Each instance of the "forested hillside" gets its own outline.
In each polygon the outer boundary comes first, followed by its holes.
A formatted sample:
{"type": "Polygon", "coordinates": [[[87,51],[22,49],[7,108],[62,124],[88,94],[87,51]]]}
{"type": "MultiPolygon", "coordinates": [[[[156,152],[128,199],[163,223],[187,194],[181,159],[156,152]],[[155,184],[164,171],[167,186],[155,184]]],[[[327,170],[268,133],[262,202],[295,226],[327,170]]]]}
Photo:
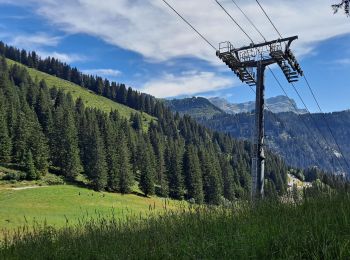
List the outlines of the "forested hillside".
{"type": "MultiPolygon", "coordinates": [[[[344,157],[350,158],[350,111],[335,112],[326,114],[306,114],[300,109],[295,113],[294,108],[293,112],[273,113],[265,109],[265,141],[268,148],[272,151],[279,155],[291,166],[305,169],[316,166],[326,171],[340,174],[345,172],[349,174],[350,170],[344,160],[328,128],[327,121],[343,153],[344,157]],[[327,122],[323,119],[326,118],[327,122]]],[[[183,114],[188,114],[201,124],[206,126],[214,131],[230,134],[232,137],[250,141],[253,141],[254,121],[255,119],[254,112],[233,114],[223,112],[219,113],[213,113],[207,109],[208,100],[204,101],[203,98],[194,98],[190,99],[181,99],[168,101],[169,107],[175,111],[179,111],[183,114]]],[[[276,99],[271,98],[269,106],[275,100],[283,100],[282,108],[278,108],[278,103],[273,103],[274,111],[287,110],[285,106],[286,98],[277,97],[276,99]]]]}
{"type": "Polygon", "coordinates": [[[177,99],[169,100],[165,100],[165,104],[173,111],[177,112],[181,115],[187,114],[188,116],[189,114],[193,119],[205,117],[203,118],[210,118],[216,115],[224,113],[223,110],[220,109],[211,103],[208,99],[200,97],[191,97],[193,98],[177,99]]]}
{"type": "MultiPolygon", "coordinates": [[[[217,204],[224,199],[245,198],[250,194],[250,144],[242,141],[237,141],[226,135],[213,132],[200,125],[187,116],[174,115],[163,103],[145,94],[141,94],[131,89],[124,96],[124,103],[131,106],[132,100],[144,100],[140,108],[157,117],[157,121],[150,124],[147,131],[142,130],[142,121],[139,114],[134,114],[128,119],[121,117],[117,111],[106,112],[86,107],[79,97],[75,102],[70,94],[56,88],[49,88],[44,81],[38,82],[29,75],[27,70],[22,66],[15,65],[8,67],[5,59],[1,57],[0,78],[0,124],[1,132],[0,141],[1,151],[0,158],[2,165],[20,167],[26,172],[26,176],[9,176],[5,178],[26,179],[37,179],[51,170],[73,180],[79,174],[85,175],[90,181],[90,186],[96,190],[106,190],[124,193],[131,192],[133,184],[138,184],[143,193],[147,195],[157,194],[177,199],[192,198],[199,203],[203,202],[217,204]]],[[[282,194],[285,190],[287,167],[280,158],[270,155],[267,164],[267,178],[271,180],[267,182],[267,194],[278,192],[282,194]]],[[[120,100],[124,91],[116,91],[115,100],[120,100]]],[[[140,107],[137,102],[133,107],[140,107]]],[[[38,58],[39,64],[44,62],[38,58]]],[[[104,93],[110,93],[106,88],[104,93]]]]}
{"type": "Polygon", "coordinates": [[[152,115],[159,116],[160,103],[156,104],[157,103],[155,98],[149,95],[136,91],[131,88],[127,88],[124,84],[113,82],[98,76],[84,74],[74,67],[74,68],[67,64],[59,61],[58,59],[52,58],[41,59],[36,53],[35,51],[29,52],[6,45],[0,40],[0,54],[13,61],[15,61],[34,69],[73,83],[89,90],[97,94],[137,110],[145,112],[152,115]]]}
{"type": "MultiPolygon", "coordinates": [[[[321,114],[313,114],[313,120],[309,114],[302,115],[298,115],[294,113],[280,113],[275,116],[269,112],[265,112],[266,118],[265,125],[266,143],[269,148],[284,158],[287,163],[295,167],[306,168],[312,166],[317,166],[327,171],[340,173],[345,171],[349,174],[349,170],[338,149],[323,117],[321,114]]],[[[215,116],[209,120],[199,118],[199,122],[214,130],[227,133],[234,137],[238,138],[251,139],[253,135],[252,128],[254,120],[254,114],[245,113],[241,114],[233,115],[224,114],[215,116]]],[[[350,111],[344,111],[342,112],[335,112],[324,115],[329,123],[333,133],[344,154],[345,157],[350,158],[350,137],[349,133],[350,125],[350,111]]]]}

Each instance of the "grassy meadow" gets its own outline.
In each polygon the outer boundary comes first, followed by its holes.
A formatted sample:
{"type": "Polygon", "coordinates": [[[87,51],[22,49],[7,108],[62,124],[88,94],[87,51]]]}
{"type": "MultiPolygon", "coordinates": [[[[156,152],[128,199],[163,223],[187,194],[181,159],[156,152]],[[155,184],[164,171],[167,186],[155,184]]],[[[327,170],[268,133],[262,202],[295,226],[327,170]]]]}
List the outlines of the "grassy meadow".
{"type": "MultiPolygon", "coordinates": [[[[130,114],[140,113],[140,112],[131,108],[113,101],[105,97],[96,94],[89,90],[70,82],[48,74],[25,66],[17,62],[13,61],[9,59],[6,59],[9,66],[16,64],[19,66],[26,67],[30,76],[34,79],[38,79],[39,81],[44,80],[49,88],[55,87],[62,90],[67,93],[69,92],[75,101],[80,96],[84,102],[86,107],[96,108],[108,113],[112,110],[117,110],[122,117],[130,118],[130,114]]],[[[150,122],[157,119],[151,116],[146,113],[142,113],[142,117],[144,126],[148,126],[150,122]]]]}
{"type": "Polygon", "coordinates": [[[30,186],[30,181],[23,187],[19,186],[3,185],[0,188],[0,229],[14,230],[25,225],[32,226],[36,222],[41,225],[46,221],[47,224],[57,227],[62,227],[67,225],[73,225],[83,220],[86,221],[91,218],[106,217],[113,217],[123,219],[137,217],[146,217],[150,213],[157,213],[164,212],[165,202],[168,209],[177,209],[181,204],[181,202],[167,200],[155,197],[147,198],[132,194],[124,195],[105,192],[95,192],[95,191],[70,185],[38,186],[30,186]]]}
{"type": "Polygon", "coordinates": [[[253,205],[242,203],[231,208],[216,208],[200,207],[190,211],[170,211],[161,217],[154,215],[146,220],[128,220],[121,223],[112,218],[101,218],[83,224],[57,229],[48,226],[37,228],[33,231],[21,231],[14,238],[2,241],[0,252],[0,258],[9,259],[160,259],[350,259],[350,199],[348,195],[332,197],[322,197],[306,200],[297,205],[274,202],[263,202],[253,205]]]}

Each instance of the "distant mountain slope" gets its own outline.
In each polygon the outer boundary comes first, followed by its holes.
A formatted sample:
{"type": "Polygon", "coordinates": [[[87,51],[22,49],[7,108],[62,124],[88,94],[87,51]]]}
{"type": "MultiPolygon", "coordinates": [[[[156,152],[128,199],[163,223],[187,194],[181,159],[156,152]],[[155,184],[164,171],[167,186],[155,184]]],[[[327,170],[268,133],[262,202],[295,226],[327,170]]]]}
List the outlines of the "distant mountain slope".
{"type": "MultiPolygon", "coordinates": [[[[62,90],[67,93],[71,94],[75,101],[78,97],[81,97],[86,107],[96,108],[108,113],[112,110],[117,110],[121,116],[125,117],[129,119],[131,115],[136,113],[141,115],[141,113],[138,111],[122,104],[112,101],[112,100],[97,94],[87,89],[73,83],[69,81],[59,78],[29,67],[9,59],[5,59],[10,67],[15,64],[26,68],[29,74],[33,79],[37,79],[38,81],[45,80],[45,81],[49,88],[55,87],[62,90]]],[[[146,113],[142,113],[142,119],[148,124],[152,121],[157,119],[151,116],[146,113]]]]}
{"type": "MultiPolygon", "coordinates": [[[[304,114],[305,111],[301,110],[296,111],[290,104],[287,97],[281,96],[266,100],[271,110],[279,112],[284,110],[289,112],[278,113],[276,117],[269,111],[265,111],[265,123],[266,145],[273,151],[281,156],[288,164],[296,167],[305,168],[313,166],[318,166],[329,171],[335,171],[338,173],[346,172],[350,174],[350,170],[342,158],[339,150],[335,143],[321,114],[314,114],[313,116],[317,126],[315,126],[313,121],[308,114],[304,114]],[[322,135],[319,133],[318,129],[322,131],[322,135]],[[309,126],[305,127],[304,122],[309,126]],[[326,140],[322,136],[325,136],[326,140]]],[[[209,101],[204,98],[194,98],[190,99],[177,100],[170,102],[170,107],[175,111],[193,116],[200,123],[216,131],[227,133],[234,137],[252,141],[254,126],[254,116],[251,112],[254,108],[254,102],[250,102],[242,104],[230,104],[224,99],[216,98],[212,98],[211,102],[218,105],[223,110],[215,109],[207,104],[209,101]],[[235,113],[239,111],[251,111],[243,113],[235,113]],[[221,112],[222,110],[230,112],[230,113],[221,112]]],[[[350,160],[350,111],[345,111],[326,114],[325,115],[344,153],[344,156],[350,160]]]]}
{"type": "MultiPolygon", "coordinates": [[[[299,114],[303,114],[307,111],[303,109],[296,110],[295,107],[297,107],[295,101],[285,96],[277,96],[270,98],[266,99],[266,103],[268,107],[266,109],[274,113],[291,112],[299,114]]],[[[246,113],[255,110],[255,102],[251,101],[249,102],[236,104],[232,103],[229,103],[226,99],[218,97],[214,97],[208,99],[212,104],[229,114],[246,113]]]]}
{"type": "Polygon", "coordinates": [[[210,118],[214,116],[214,115],[223,114],[224,112],[220,109],[211,103],[208,99],[200,97],[193,97],[191,98],[179,99],[167,100],[165,101],[167,106],[168,106],[174,111],[178,112],[182,115],[185,114],[189,115],[194,118],[199,118],[203,117],[210,118]]]}
{"type": "MultiPolygon", "coordinates": [[[[280,113],[273,117],[271,112],[265,112],[265,125],[266,143],[268,147],[285,159],[288,164],[298,167],[304,168],[312,166],[318,166],[330,171],[336,170],[342,173],[342,167],[346,172],[350,173],[335,143],[321,114],[313,114],[317,126],[314,125],[313,121],[308,114],[298,116],[296,113],[280,113]],[[319,132],[318,128],[326,138],[327,143],[319,132]],[[308,129],[304,126],[303,120],[308,125],[308,129]],[[340,166],[337,158],[338,156],[341,166],[340,166]]],[[[253,135],[254,115],[249,113],[243,113],[234,115],[227,114],[217,115],[210,119],[198,119],[199,122],[216,131],[228,133],[236,138],[251,139],[253,135]]],[[[325,114],[325,115],[340,146],[343,151],[346,158],[350,159],[350,111],[344,111],[325,114]]]]}

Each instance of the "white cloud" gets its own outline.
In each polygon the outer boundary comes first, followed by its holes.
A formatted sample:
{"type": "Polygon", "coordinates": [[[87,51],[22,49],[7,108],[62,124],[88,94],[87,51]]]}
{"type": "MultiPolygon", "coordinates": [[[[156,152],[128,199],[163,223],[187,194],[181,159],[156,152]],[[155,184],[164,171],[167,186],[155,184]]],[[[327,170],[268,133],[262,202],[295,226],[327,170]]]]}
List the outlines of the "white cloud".
{"type": "MultiPolygon", "coordinates": [[[[147,59],[162,61],[181,56],[192,56],[206,60],[212,63],[219,64],[212,49],[208,46],[160,0],[57,0],[32,0],[28,1],[18,0],[16,4],[32,4],[39,14],[45,17],[54,24],[58,25],[65,31],[71,33],[84,33],[98,37],[109,43],[141,54],[147,59]]],[[[300,56],[311,52],[317,42],[339,35],[350,32],[347,16],[341,14],[333,15],[330,2],[315,0],[297,0],[293,1],[265,0],[263,4],[282,34],[286,36],[298,34],[300,39],[294,46],[300,56]]],[[[236,46],[245,45],[249,42],[228,17],[212,0],[167,0],[215,45],[222,41],[229,40],[236,46]]],[[[275,39],[277,35],[254,1],[238,0],[240,6],[259,27],[265,36],[269,39],[275,39]]],[[[259,40],[258,35],[234,6],[230,0],[221,0],[223,4],[228,10],[249,33],[253,35],[255,40],[259,40]]],[[[0,0],[0,2],[11,2],[4,0],[0,0]]]]}
{"type": "Polygon", "coordinates": [[[52,57],[57,59],[61,61],[69,64],[69,63],[82,61],[86,60],[86,57],[76,54],[71,54],[61,53],[54,51],[55,52],[38,51],[38,54],[43,58],[48,57],[52,57]]]}
{"type": "Polygon", "coordinates": [[[112,69],[87,69],[89,70],[84,70],[81,72],[92,75],[96,75],[110,77],[116,77],[122,74],[121,71],[112,69]]]}
{"type": "Polygon", "coordinates": [[[189,71],[181,74],[181,75],[166,74],[159,78],[148,82],[142,87],[141,91],[148,93],[155,96],[159,98],[174,97],[181,95],[192,95],[215,90],[220,90],[232,87],[237,83],[233,79],[233,77],[224,77],[218,76],[212,72],[205,72],[189,71]]]}
{"type": "Polygon", "coordinates": [[[336,60],[333,62],[334,64],[345,65],[350,65],[350,58],[343,58],[345,59],[340,59],[336,60]]]}
{"type": "MultiPolygon", "coordinates": [[[[215,55],[214,51],[160,0],[16,0],[0,0],[0,3],[12,3],[18,5],[30,5],[40,15],[65,32],[71,34],[82,33],[94,36],[110,44],[141,54],[147,61],[160,62],[172,62],[174,58],[190,56],[208,61],[212,65],[221,65],[215,68],[217,72],[227,69],[215,55]]],[[[334,15],[330,6],[332,2],[316,0],[296,0],[292,1],[266,0],[262,3],[283,36],[299,35],[299,40],[292,44],[292,48],[296,50],[297,56],[312,55],[318,42],[337,36],[350,33],[349,18],[342,14],[334,15]]],[[[219,42],[229,40],[237,47],[248,44],[249,40],[245,36],[213,0],[167,0],[212,43],[217,46],[219,42]]],[[[169,74],[164,75],[161,79],[154,80],[145,84],[143,90],[159,97],[167,97],[181,95],[189,95],[231,87],[233,80],[215,75],[209,72],[197,72],[192,75],[183,75],[177,76],[169,74]]],[[[276,39],[278,36],[255,2],[251,0],[235,0],[260,29],[267,39],[276,39]]],[[[253,38],[255,42],[262,41],[259,36],[235,7],[230,0],[220,0],[227,9],[253,38]]],[[[82,60],[79,56],[56,53],[49,54],[69,63],[75,60],[82,60]]],[[[43,41],[32,39],[32,42],[43,43],[43,41]]],[[[54,38],[51,44],[56,43],[54,38]]]]}
{"type": "Polygon", "coordinates": [[[10,44],[11,45],[22,48],[31,50],[36,49],[40,47],[47,46],[57,46],[60,41],[62,37],[55,36],[51,36],[45,33],[36,33],[38,34],[30,35],[19,35],[12,37],[10,44]]]}

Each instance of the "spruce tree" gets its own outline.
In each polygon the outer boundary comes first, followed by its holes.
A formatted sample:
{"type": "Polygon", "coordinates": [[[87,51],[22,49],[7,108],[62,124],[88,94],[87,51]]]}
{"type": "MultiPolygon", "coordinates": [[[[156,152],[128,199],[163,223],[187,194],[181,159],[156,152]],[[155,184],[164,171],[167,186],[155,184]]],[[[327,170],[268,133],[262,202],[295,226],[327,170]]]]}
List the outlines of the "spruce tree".
{"type": "MultiPolygon", "coordinates": [[[[130,162],[130,158],[128,149],[127,145],[127,141],[125,135],[121,132],[119,136],[118,137],[117,147],[119,148],[117,150],[118,154],[117,161],[117,165],[119,172],[118,177],[118,190],[123,194],[132,192],[131,191],[131,190],[134,180],[132,173],[130,162]]],[[[150,193],[149,191],[148,194],[152,194],[152,188],[150,193]]]]}
{"type": "Polygon", "coordinates": [[[5,116],[6,115],[6,111],[4,105],[4,99],[3,94],[1,89],[0,91],[0,161],[3,162],[10,162],[11,159],[12,143],[11,139],[9,135],[8,127],[5,116]]]}
{"type": "Polygon", "coordinates": [[[33,157],[32,153],[30,149],[28,149],[27,153],[26,151],[25,161],[25,165],[26,175],[27,179],[32,180],[36,180],[38,178],[37,171],[34,164],[33,157]]]}
{"type": "Polygon", "coordinates": [[[171,198],[178,199],[183,199],[184,193],[184,188],[182,172],[182,153],[181,146],[179,143],[171,141],[168,146],[166,150],[166,162],[167,176],[169,184],[169,195],[171,198]]]}
{"type": "Polygon", "coordinates": [[[105,140],[106,153],[106,157],[108,172],[108,178],[107,185],[109,190],[112,191],[118,191],[119,187],[119,174],[118,155],[118,151],[117,151],[119,148],[117,144],[117,134],[116,123],[110,120],[111,119],[106,119],[104,123],[104,129],[103,129],[105,140]]]}
{"type": "Polygon", "coordinates": [[[164,154],[164,145],[161,141],[161,137],[159,133],[157,131],[157,126],[152,123],[151,124],[148,131],[149,135],[155,154],[156,163],[155,167],[156,173],[156,184],[158,185],[159,189],[156,193],[160,196],[167,197],[169,191],[167,178],[166,173],[166,168],[164,154]]]}
{"type": "Polygon", "coordinates": [[[73,179],[82,171],[82,167],[79,154],[78,139],[78,135],[74,118],[71,111],[66,111],[63,121],[65,126],[63,129],[63,134],[62,139],[64,151],[63,152],[63,157],[61,158],[62,162],[61,167],[62,165],[62,171],[66,177],[73,179]]]}
{"type": "Polygon", "coordinates": [[[136,113],[130,116],[132,117],[130,119],[132,124],[131,124],[133,128],[137,131],[141,131],[142,129],[142,119],[139,113],[136,113]]]}
{"type": "Polygon", "coordinates": [[[55,109],[54,115],[54,128],[52,132],[51,139],[51,151],[54,164],[60,168],[63,175],[70,179],[74,179],[82,170],[82,168],[79,154],[78,139],[78,132],[77,132],[75,119],[71,110],[71,109],[60,106],[55,109]]]}
{"type": "Polygon", "coordinates": [[[106,159],[106,154],[104,142],[101,136],[97,121],[91,121],[91,130],[89,138],[88,161],[86,166],[85,164],[85,170],[92,181],[93,188],[99,191],[104,189],[107,185],[107,179],[108,173],[106,159]]]}
{"type": "Polygon", "coordinates": [[[203,194],[203,190],[202,175],[200,167],[200,164],[197,152],[194,146],[192,145],[188,145],[184,156],[183,168],[184,172],[185,180],[187,191],[187,196],[190,200],[192,197],[195,201],[195,202],[199,204],[203,203],[204,196],[203,194]]]}
{"type": "Polygon", "coordinates": [[[154,165],[153,165],[151,156],[152,150],[151,146],[147,137],[144,143],[143,150],[141,147],[141,156],[139,157],[140,171],[140,176],[139,187],[143,193],[147,196],[149,195],[153,195],[155,191],[154,180],[155,171],[154,170],[154,165]]]}
{"type": "Polygon", "coordinates": [[[32,122],[31,123],[31,130],[30,135],[28,141],[28,146],[31,147],[34,161],[37,171],[38,175],[40,178],[39,174],[41,175],[45,175],[48,171],[49,165],[48,161],[49,157],[49,150],[48,141],[44,134],[40,125],[36,117],[36,115],[32,122]]]}
{"type": "Polygon", "coordinates": [[[35,108],[38,118],[39,121],[41,125],[46,136],[48,137],[51,132],[53,123],[52,116],[50,100],[50,96],[48,88],[45,82],[46,81],[41,81],[40,84],[40,90],[39,94],[35,108]]]}
{"type": "Polygon", "coordinates": [[[28,129],[27,120],[24,113],[25,112],[19,111],[16,126],[14,140],[14,149],[13,147],[15,163],[16,162],[20,164],[24,164],[26,156],[27,145],[28,133],[28,129]]]}
{"type": "Polygon", "coordinates": [[[210,204],[219,204],[220,202],[221,196],[221,192],[220,179],[218,170],[216,166],[216,161],[217,159],[214,153],[209,150],[202,150],[200,154],[200,161],[202,162],[203,182],[205,197],[205,201],[210,204]]]}
{"type": "Polygon", "coordinates": [[[229,159],[225,157],[221,159],[222,174],[223,180],[223,194],[226,199],[232,201],[235,199],[234,182],[234,172],[231,165],[230,166],[229,159]]]}

